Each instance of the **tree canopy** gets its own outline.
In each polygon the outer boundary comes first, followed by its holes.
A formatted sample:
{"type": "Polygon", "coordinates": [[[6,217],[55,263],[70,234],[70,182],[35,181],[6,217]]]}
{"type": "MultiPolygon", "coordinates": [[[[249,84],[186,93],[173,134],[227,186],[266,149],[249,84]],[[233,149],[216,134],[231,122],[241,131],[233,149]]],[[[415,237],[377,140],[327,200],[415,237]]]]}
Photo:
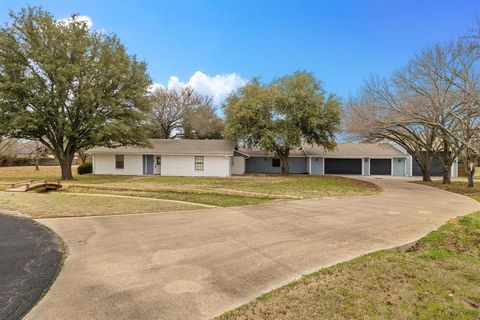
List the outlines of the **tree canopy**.
{"type": "Polygon", "coordinates": [[[275,153],[280,159],[283,174],[288,174],[288,157],[291,150],[298,147],[305,143],[316,144],[332,150],[335,146],[335,134],[339,128],[341,104],[335,95],[325,93],[321,83],[311,72],[296,72],[293,74],[279,78],[268,84],[263,84],[257,79],[255,79],[228,97],[225,107],[225,133],[226,137],[242,142],[249,146],[259,147],[267,151],[275,153]]]}
{"type": "Polygon", "coordinates": [[[192,88],[187,86],[179,89],[159,88],[155,89],[151,94],[152,112],[149,116],[150,123],[150,127],[153,137],[167,139],[180,137],[201,139],[212,138],[220,138],[223,126],[222,120],[215,114],[215,110],[212,104],[212,98],[197,92],[192,88]]]}
{"type": "Polygon", "coordinates": [[[144,114],[149,111],[149,103],[146,93],[151,82],[146,72],[146,65],[127,53],[126,49],[115,35],[102,32],[92,32],[86,24],[74,15],[67,21],[58,21],[49,13],[40,8],[28,7],[16,13],[10,12],[11,22],[0,30],[0,114],[11,122],[12,126],[8,134],[15,137],[39,140],[55,154],[62,166],[62,179],[72,179],[71,163],[76,151],[82,148],[86,149],[96,146],[147,145],[147,132],[144,128],[144,114]]]}

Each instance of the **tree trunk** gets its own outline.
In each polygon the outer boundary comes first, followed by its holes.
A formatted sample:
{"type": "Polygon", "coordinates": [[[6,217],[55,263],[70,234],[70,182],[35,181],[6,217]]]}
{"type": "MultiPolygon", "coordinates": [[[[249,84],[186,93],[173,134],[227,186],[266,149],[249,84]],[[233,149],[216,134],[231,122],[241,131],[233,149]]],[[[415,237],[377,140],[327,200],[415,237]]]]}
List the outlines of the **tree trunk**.
{"type": "Polygon", "coordinates": [[[58,158],[61,168],[62,180],[73,180],[72,169],[72,163],[74,155],[74,153],[72,154],[62,154],[60,158],[59,156],[58,158]]]}
{"type": "Polygon", "coordinates": [[[39,158],[40,154],[39,156],[40,150],[39,143],[40,142],[36,141],[35,150],[35,170],[39,170],[39,158]]]}
{"type": "Polygon", "coordinates": [[[473,188],[474,186],[474,172],[470,172],[468,175],[468,188],[473,188]]]}
{"type": "Polygon", "coordinates": [[[475,165],[473,162],[467,162],[467,160],[465,160],[464,163],[465,173],[466,171],[468,182],[468,188],[473,188],[474,186],[475,165]]]}
{"type": "Polygon", "coordinates": [[[422,181],[427,182],[431,182],[432,180],[431,181],[431,176],[430,172],[426,170],[422,170],[422,181]]]}
{"type": "Polygon", "coordinates": [[[451,182],[451,170],[449,169],[444,169],[442,173],[442,184],[450,184],[451,182]]]}
{"type": "Polygon", "coordinates": [[[289,171],[288,156],[289,155],[285,156],[281,155],[280,157],[281,167],[282,175],[288,175],[289,171]]]}
{"type": "Polygon", "coordinates": [[[426,182],[430,182],[432,181],[431,176],[431,159],[424,159],[424,166],[420,165],[420,166],[422,173],[422,181],[426,182]]]}

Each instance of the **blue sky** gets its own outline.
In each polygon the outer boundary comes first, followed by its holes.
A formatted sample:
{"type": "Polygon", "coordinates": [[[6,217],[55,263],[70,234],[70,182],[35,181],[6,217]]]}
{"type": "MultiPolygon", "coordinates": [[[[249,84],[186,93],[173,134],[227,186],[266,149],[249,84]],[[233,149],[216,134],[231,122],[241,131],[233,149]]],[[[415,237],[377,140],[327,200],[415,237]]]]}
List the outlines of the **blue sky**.
{"type": "Polygon", "coordinates": [[[356,92],[363,79],[372,74],[387,75],[404,65],[415,52],[437,41],[448,40],[459,35],[475,25],[475,21],[480,17],[480,0],[421,0],[281,1],[240,0],[224,1],[115,1],[110,0],[56,1],[18,1],[2,0],[0,4],[0,22],[8,21],[7,9],[15,11],[27,4],[40,5],[59,19],[78,13],[90,17],[93,23],[93,29],[101,29],[118,34],[129,51],[148,63],[148,71],[154,82],[166,85],[170,82],[172,86],[189,82],[206,92],[223,92],[218,98],[219,102],[228,90],[255,76],[265,81],[302,69],[314,72],[318,78],[324,81],[326,89],[344,98],[356,92]],[[189,79],[198,71],[194,79],[189,79]]]}

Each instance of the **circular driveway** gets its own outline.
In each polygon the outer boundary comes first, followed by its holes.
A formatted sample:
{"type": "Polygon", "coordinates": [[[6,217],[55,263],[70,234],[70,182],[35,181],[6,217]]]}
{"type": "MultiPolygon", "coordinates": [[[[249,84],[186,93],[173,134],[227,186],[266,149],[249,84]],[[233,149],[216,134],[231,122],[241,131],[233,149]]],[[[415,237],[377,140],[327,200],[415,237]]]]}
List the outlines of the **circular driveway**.
{"type": "Polygon", "coordinates": [[[40,221],[60,235],[68,246],[70,253],[58,278],[42,301],[27,315],[27,319],[171,319],[208,319],[246,302],[264,292],[287,283],[296,278],[319,269],[369,252],[412,242],[440,226],[450,218],[480,209],[480,203],[462,196],[422,185],[409,183],[405,179],[377,178],[361,178],[378,184],[384,191],[376,195],[347,197],[329,197],[313,200],[291,201],[264,205],[213,209],[199,211],[101,217],[46,219],[40,221]]]}
{"type": "Polygon", "coordinates": [[[46,228],[34,221],[7,215],[0,214],[0,319],[18,319],[25,315],[50,286],[59,271],[63,254],[58,237],[46,228]]]}

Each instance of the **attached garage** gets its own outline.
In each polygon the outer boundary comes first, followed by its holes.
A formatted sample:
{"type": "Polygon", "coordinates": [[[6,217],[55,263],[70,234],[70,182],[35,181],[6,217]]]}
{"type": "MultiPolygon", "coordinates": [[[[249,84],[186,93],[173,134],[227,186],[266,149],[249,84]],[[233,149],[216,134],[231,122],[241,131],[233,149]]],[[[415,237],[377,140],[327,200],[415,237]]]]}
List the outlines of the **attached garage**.
{"type": "MultiPolygon", "coordinates": [[[[434,159],[431,164],[431,168],[430,170],[431,176],[442,176],[443,172],[442,171],[442,166],[440,162],[436,159],[434,159]]],[[[422,176],[422,171],[420,166],[417,161],[413,158],[412,169],[412,175],[415,176],[422,176]]]]}
{"type": "Polygon", "coordinates": [[[325,174],[353,174],[362,175],[362,159],[358,159],[336,158],[325,158],[325,174]]]}
{"type": "Polygon", "coordinates": [[[392,173],[392,160],[390,159],[370,159],[370,175],[391,175],[392,173]]]}
{"type": "Polygon", "coordinates": [[[334,150],[327,150],[323,147],[312,145],[305,145],[304,148],[305,153],[309,159],[309,174],[331,174],[368,175],[382,175],[405,176],[410,175],[410,156],[389,143],[338,143],[334,150]]]}

